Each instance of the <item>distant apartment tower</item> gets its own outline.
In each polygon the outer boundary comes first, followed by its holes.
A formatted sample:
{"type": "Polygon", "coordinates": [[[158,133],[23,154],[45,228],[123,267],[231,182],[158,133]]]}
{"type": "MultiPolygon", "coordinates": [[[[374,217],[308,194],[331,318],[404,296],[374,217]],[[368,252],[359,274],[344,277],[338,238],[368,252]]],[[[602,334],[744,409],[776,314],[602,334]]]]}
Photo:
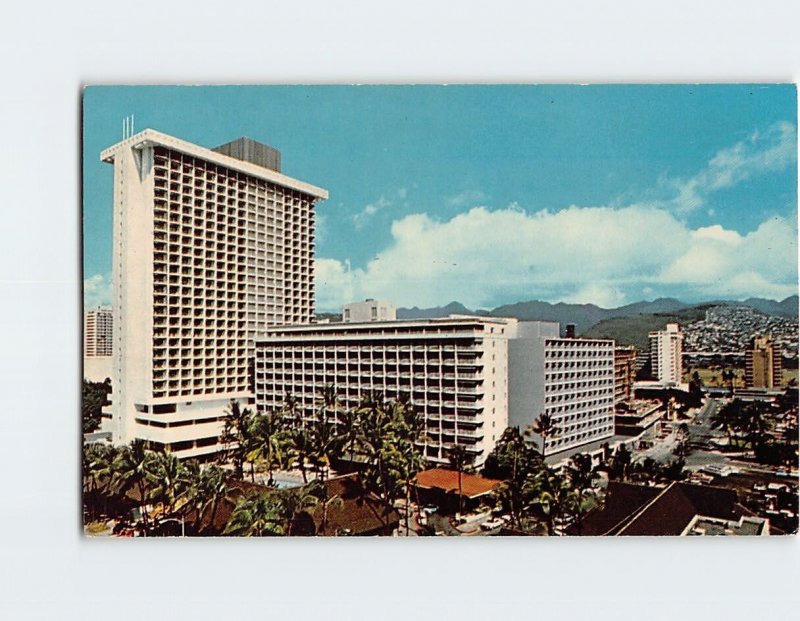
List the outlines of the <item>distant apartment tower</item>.
{"type": "Polygon", "coordinates": [[[396,308],[388,302],[378,301],[372,299],[368,299],[362,302],[351,303],[344,305],[342,312],[342,318],[344,323],[358,323],[374,321],[388,321],[396,319],[396,308]]]}
{"type": "Polygon", "coordinates": [[[113,313],[111,308],[105,307],[99,307],[85,312],[84,321],[84,357],[104,357],[112,355],[113,337],[113,313]]]}
{"type": "Polygon", "coordinates": [[[782,354],[779,346],[775,344],[767,337],[754,337],[750,342],[745,352],[745,383],[747,388],[763,388],[770,389],[779,388],[782,384],[782,354]]]}
{"type": "Polygon", "coordinates": [[[298,326],[270,327],[265,336],[256,340],[256,401],[259,412],[282,411],[287,395],[292,396],[301,415],[308,420],[320,404],[320,391],[328,385],[336,388],[342,408],[356,408],[362,395],[379,390],[387,400],[409,399],[424,422],[427,439],[421,450],[431,462],[448,463],[448,448],[456,444],[462,445],[474,456],[476,465],[482,464],[508,425],[508,342],[515,332],[516,320],[509,319],[454,316],[449,318],[298,326]]]}
{"type": "Polygon", "coordinates": [[[280,153],[246,138],[210,150],[147,128],[103,151],[100,160],[113,164],[113,299],[115,312],[110,431],[117,445],[141,437],[152,449],[167,448],[180,457],[200,456],[218,451],[223,412],[232,397],[244,405],[252,402],[252,363],[255,339],[268,325],[311,322],[314,315],[314,202],[327,197],[327,191],[279,173],[280,153]]]}
{"type": "Polygon", "coordinates": [[[681,383],[683,374],[682,361],[682,346],[683,334],[678,323],[668,323],[664,330],[649,332],[650,350],[653,376],[664,385],[675,385],[681,383]]]}
{"type": "Polygon", "coordinates": [[[557,434],[546,439],[543,447],[542,437],[534,435],[535,445],[549,456],[613,436],[615,388],[614,371],[614,341],[605,339],[559,338],[560,324],[552,322],[519,322],[516,336],[509,344],[510,388],[510,424],[524,430],[533,425],[541,414],[549,415],[558,430],[557,434]]]}
{"type": "Polygon", "coordinates": [[[620,404],[629,403],[632,399],[634,395],[633,389],[636,373],[636,366],[637,356],[635,347],[631,346],[616,346],[614,349],[614,383],[615,389],[614,393],[615,405],[620,404]]]}

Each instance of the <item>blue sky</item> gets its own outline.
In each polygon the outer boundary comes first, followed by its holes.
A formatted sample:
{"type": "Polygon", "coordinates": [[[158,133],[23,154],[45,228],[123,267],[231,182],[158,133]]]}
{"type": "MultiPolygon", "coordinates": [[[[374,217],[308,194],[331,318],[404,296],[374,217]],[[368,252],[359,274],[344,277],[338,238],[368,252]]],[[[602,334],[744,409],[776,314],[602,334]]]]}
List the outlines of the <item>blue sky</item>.
{"type": "Polygon", "coordinates": [[[531,299],[594,303],[607,307],[665,295],[693,302],[710,298],[783,297],[797,292],[796,98],[794,86],[450,86],[90,87],[84,94],[84,247],[85,297],[88,305],[109,301],[112,167],[98,162],[99,151],[121,139],[121,118],[134,113],[137,130],[150,127],[211,148],[244,134],[282,150],[283,172],[329,190],[330,198],[318,206],[317,285],[319,310],[336,310],[342,302],[365,297],[385,298],[403,306],[430,306],[458,300],[474,308],[531,299]]]}

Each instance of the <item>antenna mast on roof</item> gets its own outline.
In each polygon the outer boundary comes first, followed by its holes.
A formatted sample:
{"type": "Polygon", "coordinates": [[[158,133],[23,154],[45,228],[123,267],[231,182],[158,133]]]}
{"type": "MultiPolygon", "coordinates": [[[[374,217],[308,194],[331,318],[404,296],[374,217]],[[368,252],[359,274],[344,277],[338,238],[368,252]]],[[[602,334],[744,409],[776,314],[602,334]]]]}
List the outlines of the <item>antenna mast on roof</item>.
{"type": "Polygon", "coordinates": [[[132,136],[134,132],[134,114],[124,117],[122,121],[122,134],[123,140],[128,138],[132,136]]]}

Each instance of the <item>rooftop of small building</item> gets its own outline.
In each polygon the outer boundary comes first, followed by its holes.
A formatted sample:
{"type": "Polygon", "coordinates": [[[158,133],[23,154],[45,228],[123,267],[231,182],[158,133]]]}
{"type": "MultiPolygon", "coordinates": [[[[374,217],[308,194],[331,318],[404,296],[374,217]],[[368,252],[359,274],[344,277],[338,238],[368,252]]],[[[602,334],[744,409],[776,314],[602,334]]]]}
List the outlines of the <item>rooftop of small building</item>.
{"type": "MultiPolygon", "coordinates": [[[[589,513],[583,521],[582,535],[677,536],[688,533],[691,526],[702,519],[706,523],[719,523],[740,522],[744,518],[752,518],[737,502],[737,494],[733,490],[712,486],[696,485],[684,482],[673,482],[665,487],[658,487],[613,481],[608,484],[603,508],[589,513]]],[[[738,534],[748,534],[752,529],[746,525],[738,534]]]]}
{"type": "MultiPolygon", "coordinates": [[[[457,471],[443,468],[435,468],[419,472],[416,477],[416,485],[421,488],[437,490],[447,493],[459,494],[459,475],[457,471]]],[[[502,481],[488,478],[474,474],[461,472],[461,495],[466,498],[475,498],[490,493],[500,485],[502,481]]]]}
{"type": "Polygon", "coordinates": [[[685,534],[689,536],[717,536],[721,535],[734,536],[758,536],[764,534],[767,524],[765,520],[756,518],[742,518],[738,521],[731,521],[719,520],[702,516],[697,516],[693,522],[688,528],[685,534]]]}

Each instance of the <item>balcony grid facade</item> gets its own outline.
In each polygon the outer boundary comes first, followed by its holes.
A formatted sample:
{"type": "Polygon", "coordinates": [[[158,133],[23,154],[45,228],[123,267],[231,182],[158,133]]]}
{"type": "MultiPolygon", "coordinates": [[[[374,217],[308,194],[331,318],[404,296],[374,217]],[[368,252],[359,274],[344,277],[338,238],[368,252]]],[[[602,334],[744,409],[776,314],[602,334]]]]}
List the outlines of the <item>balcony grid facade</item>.
{"type": "Polygon", "coordinates": [[[545,371],[544,376],[544,412],[551,416],[560,433],[546,440],[545,447],[547,453],[564,451],[591,442],[612,436],[614,426],[615,384],[614,361],[614,342],[609,340],[567,339],[546,339],[544,346],[545,371]]]}
{"type": "Polygon", "coordinates": [[[256,404],[260,412],[284,410],[287,395],[291,395],[301,418],[310,419],[319,405],[321,389],[331,385],[337,390],[341,407],[345,409],[357,407],[363,394],[379,390],[387,400],[408,399],[424,421],[426,440],[422,448],[426,458],[432,462],[447,463],[447,449],[458,443],[474,455],[476,464],[482,463],[507,425],[508,360],[507,355],[508,326],[502,321],[463,321],[423,320],[425,321],[311,326],[301,329],[292,327],[271,329],[256,344],[256,404]]]}
{"type": "Polygon", "coordinates": [[[106,410],[114,443],[125,444],[138,437],[155,449],[167,448],[182,458],[217,452],[225,408],[233,397],[245,406],[252,401],[254,340],[270,324],[309,323],[314,315],[314,202],[326,198],[328,192],[254,163],[237,159],[151,130],[145,130],[102,152],[101,159],[114,164],[114,264],[113,268],[115,316],[111,406],[106,410]]]}
{"type": "Polygon", "coordinates": [[[89,357],[104,357],[111,356],[113,351],[113,311],[109,308],[98,307],[100,308],[90,310],[85,313],[84,322],[84,356],[89,357]]]}

